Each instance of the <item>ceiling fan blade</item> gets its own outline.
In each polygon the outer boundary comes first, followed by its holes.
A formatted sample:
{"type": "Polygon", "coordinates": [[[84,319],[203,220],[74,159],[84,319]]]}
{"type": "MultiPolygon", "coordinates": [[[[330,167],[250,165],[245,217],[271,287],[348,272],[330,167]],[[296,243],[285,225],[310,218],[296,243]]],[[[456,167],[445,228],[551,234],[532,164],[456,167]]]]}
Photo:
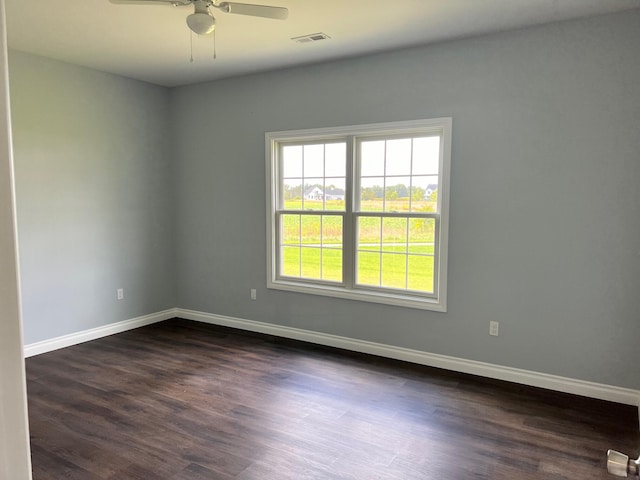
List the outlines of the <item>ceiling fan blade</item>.
{"type": "Polygon", "coordinates": [[[284,7],[277,7],[273,6],[249,4],[230,2],[222,2],[217,6],[224,11],[230,13],[261,17],[285,20],[288,16],[288,9],[284,7]]]}
{"type": "Polygon", "coordinates": [[[193,3],[192,0],[108,0],[114,4],[144,5],[151,4],[160,4],[183,5],[188,5],[193,3]]]}

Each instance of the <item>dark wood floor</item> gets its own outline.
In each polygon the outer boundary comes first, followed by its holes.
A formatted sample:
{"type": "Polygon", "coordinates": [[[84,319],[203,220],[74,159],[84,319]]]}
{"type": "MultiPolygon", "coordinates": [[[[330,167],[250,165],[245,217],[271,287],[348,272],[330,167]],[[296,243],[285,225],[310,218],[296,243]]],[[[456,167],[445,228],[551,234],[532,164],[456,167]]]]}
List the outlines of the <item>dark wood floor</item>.
{"type": "Polygon", "coordinates": [[[182,320],[173,320],[26,359],[34,480],[153,479],[355,479],[432,480],[485,479],[607,479],[605,453],[609,447],[637,456],[640,443],[636,408],[495,381],[353,353],[182,320]]]}

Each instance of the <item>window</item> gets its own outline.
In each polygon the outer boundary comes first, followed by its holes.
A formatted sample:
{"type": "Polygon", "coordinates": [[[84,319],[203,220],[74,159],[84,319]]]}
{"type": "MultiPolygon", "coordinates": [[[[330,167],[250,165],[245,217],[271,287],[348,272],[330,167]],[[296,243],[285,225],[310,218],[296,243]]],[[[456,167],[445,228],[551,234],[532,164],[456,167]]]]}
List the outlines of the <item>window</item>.
{"type": "Polygon", "coordinates": [[[266,133],[268,216],[267,222],[268,260],[268,287],[286,290],[441,311],[446,311],[446,283],[449,173],[452,118],[436,119],[393,123],[266,133]]]}

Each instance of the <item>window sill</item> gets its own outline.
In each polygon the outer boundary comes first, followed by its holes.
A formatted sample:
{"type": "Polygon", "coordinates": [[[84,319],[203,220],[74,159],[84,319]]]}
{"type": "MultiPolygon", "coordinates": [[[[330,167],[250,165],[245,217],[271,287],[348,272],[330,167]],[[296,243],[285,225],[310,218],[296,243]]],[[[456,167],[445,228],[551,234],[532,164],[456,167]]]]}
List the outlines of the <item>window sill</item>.
{"type": "Polygon", "coordinates": [[[442,299],[427,298],[384,292],[375,292],[361,289],[355,290],[348,290],[338,287],[333,287],[325,285],[305,285],[300,283],[281,280],[268,282],[267,288],[272,289],[301,293],[353,300],[411,308],[441,312],[446,312],[446,302],[442,299]]]}

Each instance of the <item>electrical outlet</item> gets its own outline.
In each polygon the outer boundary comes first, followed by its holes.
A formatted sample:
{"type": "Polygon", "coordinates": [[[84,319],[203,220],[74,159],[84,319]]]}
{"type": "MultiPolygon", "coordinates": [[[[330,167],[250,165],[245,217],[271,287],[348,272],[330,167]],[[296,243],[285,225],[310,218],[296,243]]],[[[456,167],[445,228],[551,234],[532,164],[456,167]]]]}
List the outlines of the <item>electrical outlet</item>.
{"type": "Polygon", "coordinates": [[[117,291],[117,299],[119,300],[123,300],[124,298],[124,292],[123,288],[118,288],[117,291]]]}
{"type": "Polygon", "coordinates": [[[251,289],[250,292],[251,300],[256,300],[257,298],[257,293],[256,289],[251,289]]]}
{"type": "Polygon", "coordinates": [[[495,321],[490,321],[490,327],[489,334],[492,336],[498,336],[499,334],[499,322],[495,321]]]}

